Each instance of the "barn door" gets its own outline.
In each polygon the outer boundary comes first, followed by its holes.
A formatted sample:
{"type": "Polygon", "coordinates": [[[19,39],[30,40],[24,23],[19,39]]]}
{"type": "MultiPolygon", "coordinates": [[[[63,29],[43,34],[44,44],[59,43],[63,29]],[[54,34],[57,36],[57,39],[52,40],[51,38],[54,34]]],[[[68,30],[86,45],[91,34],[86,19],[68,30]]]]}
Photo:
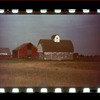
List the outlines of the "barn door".
{"type": "Polygon", "coordinates": [[[32,45],[30,43],[27,48],[27,55],[28,57],[32,57],[32,45]]]}
{"type": "Polygon", "coordinates": [[[18,50],[14,50],[13,52],[13,56],[14,58],[18,58],[18,50]]]}

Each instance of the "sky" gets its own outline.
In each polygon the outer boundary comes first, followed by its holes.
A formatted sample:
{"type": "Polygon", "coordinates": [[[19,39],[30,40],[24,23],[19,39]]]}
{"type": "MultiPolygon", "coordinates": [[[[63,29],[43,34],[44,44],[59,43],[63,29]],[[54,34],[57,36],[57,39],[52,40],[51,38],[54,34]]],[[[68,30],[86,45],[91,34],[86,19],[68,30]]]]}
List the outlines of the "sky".
{"type": "Polygon", "coordinates": [[[78,52],[79,54],[88,55],[100,55],[100,15],[88,15],[82,14],[84,15],[0,15],[0,48],[9,48],[12,54],[12,50],[24,43],[26,43],[30,42],[35,46],[37,47],[38,41],[41,39],[51,39],[51,36],[55,34],[57,34],[60,36],[61,40],[71,40],[74,46],[74,52],[78,52]]]}

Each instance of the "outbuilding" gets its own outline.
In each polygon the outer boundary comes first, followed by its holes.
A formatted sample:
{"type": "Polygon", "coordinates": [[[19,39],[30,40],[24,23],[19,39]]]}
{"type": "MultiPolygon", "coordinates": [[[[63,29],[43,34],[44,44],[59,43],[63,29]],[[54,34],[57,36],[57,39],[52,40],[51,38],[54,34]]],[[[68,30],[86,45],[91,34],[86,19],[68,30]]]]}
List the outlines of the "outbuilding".
{"type": "Polygon", "coordinates": [[[48,60],[73,60],[73,56],[74,48],[71,40],[60,40],[60,36],[56,34],[57,35],[54,35],[50,38],[52,39],[40,39],[40,40],[37,47],[38,57],[39,59],[48,60]]]}
{"type": "Polygon", "coordinates": [[[31,43],[25,43],[21,45],[13,50],[12,53],[13,58],[37,58],[37,48],[31,43]]]}
{"type": "Polygon", "coordinates": [[[0,48],[0,60],[6,60],[10,59],[11,55],[9,48],[0,48]]]}

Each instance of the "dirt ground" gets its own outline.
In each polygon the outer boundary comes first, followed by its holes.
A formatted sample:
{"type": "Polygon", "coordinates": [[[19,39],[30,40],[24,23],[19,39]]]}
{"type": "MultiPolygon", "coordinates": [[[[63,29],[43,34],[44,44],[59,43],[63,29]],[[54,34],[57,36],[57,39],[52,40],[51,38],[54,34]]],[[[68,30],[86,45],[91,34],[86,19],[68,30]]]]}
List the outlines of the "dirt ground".
{"type": "Polygon", "coordinates": [[[73,62],[69,61],[57,62],[56,61],[52,62],[47,62],[47,61],[45,62],[36,62],[18,63],[0,63],[0,87],[58,87],[56,86],[61,87],[99,87],[100,85],[100,62],[73,62]]]}

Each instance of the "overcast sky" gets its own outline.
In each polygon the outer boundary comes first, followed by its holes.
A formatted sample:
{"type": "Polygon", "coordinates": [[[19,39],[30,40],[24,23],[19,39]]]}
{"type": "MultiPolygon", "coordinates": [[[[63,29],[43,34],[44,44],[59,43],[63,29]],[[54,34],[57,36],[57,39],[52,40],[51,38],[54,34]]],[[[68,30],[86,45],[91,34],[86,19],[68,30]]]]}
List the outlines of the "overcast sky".
{"type": "Polygon", "coordinates": [[[100,55],[100,15],[87,15],[83,14],[85,15],[0,15],[0,48],[9,48],[10,50],[11,51],[18,46],[24,43],[30,42],[37,47],[38,41],[41,39],[50,39],[52,35],[56,34],[60,34],[59,35],[62,40],[70,40],[73,42],[74,48],[74,52],[78,52],[79,54],[90,55],[100,55]]]}

